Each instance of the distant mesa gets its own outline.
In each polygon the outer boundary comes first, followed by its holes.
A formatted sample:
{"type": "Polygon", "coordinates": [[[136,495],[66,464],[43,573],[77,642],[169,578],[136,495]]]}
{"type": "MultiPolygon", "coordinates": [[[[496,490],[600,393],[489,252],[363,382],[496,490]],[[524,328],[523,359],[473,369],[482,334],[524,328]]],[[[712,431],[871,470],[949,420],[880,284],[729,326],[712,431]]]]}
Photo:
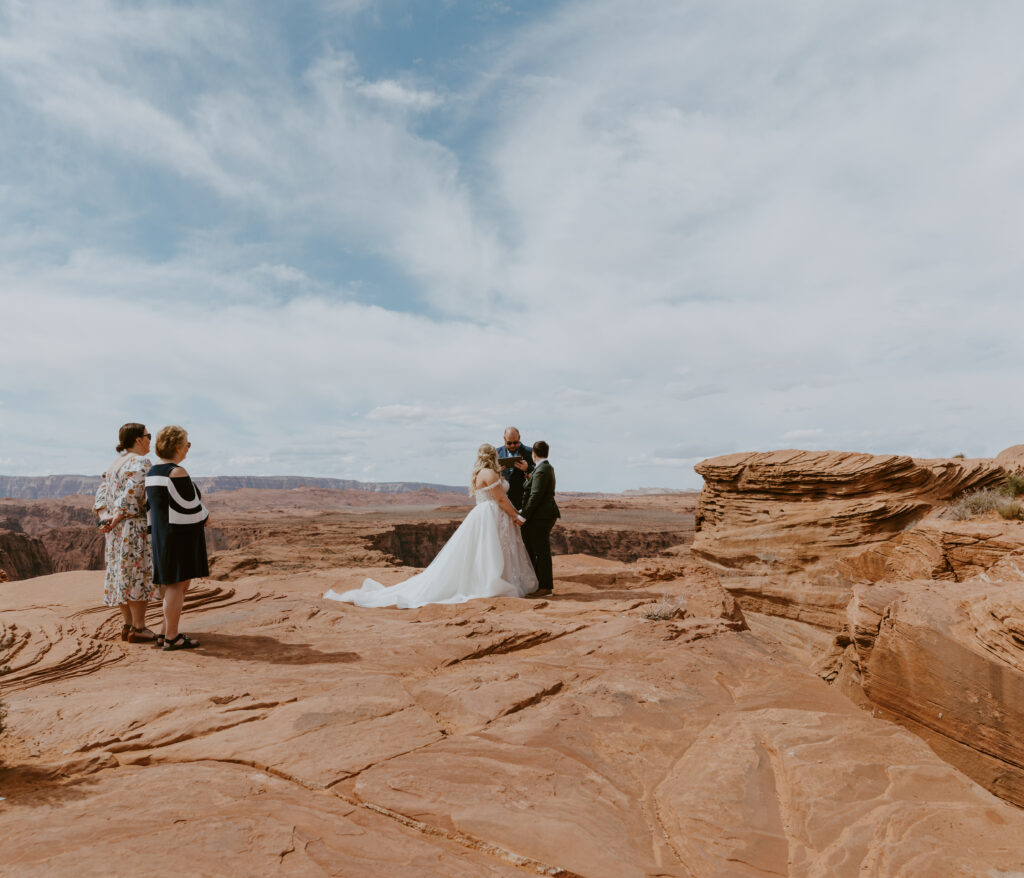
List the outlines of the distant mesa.
{"type": "MultiPolygon", "coordinates": [[[[239,490],[244,488],[255,489],[288,490],[305,487],[334,490],[353,490],[391,494],[411,493],[422,490],[446,493],[451,492],[465,493],[465,487],[416,482],[364,482],[353,480],[299,476],[212,476],[195,479],[202,491],[210,493],[239,490]]],[[[41,499],[56,498],[77,494],[94,494],[100,475],[0,476],[0,497],[19,499],[41,499]]]]}

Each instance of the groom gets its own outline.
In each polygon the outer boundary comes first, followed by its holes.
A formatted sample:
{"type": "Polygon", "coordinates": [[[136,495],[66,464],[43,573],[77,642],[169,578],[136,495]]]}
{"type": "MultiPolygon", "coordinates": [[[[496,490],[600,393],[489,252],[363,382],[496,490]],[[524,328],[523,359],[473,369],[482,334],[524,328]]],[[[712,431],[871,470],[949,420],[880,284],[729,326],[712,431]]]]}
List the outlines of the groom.
{"type": "Polygon", "coordinates": [[[533,444],[532,456],[536,467],[525,483],[522,513],[526,520],[522,528],[523,539],[538,579],[538,589],[527,597],[546,597],[553,593],[553,578],[550,539],[550,533],[561,514],[555,502],[555,471],[548,461],[549,447],[545,441],[538,441],[533,444]]]}

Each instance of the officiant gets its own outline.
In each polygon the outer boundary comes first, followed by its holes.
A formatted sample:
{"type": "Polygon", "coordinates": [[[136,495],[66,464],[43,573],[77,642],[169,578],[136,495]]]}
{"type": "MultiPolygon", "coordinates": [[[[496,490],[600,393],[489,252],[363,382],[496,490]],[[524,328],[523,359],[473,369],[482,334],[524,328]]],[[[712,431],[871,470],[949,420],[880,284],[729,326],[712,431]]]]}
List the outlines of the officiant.
{"type": "Polygon", "coordinates": [[[535,467],[532,457],[532,446],[522,445],[519,430],[511,425],[504,432],[504,443],[497,450],[499,460],[503,461],[509,458],[519,458],[515,462],[503,467],[501,476],[509,482],[508,498],[517,511],[522,507],[525,480],[535,467]]]}

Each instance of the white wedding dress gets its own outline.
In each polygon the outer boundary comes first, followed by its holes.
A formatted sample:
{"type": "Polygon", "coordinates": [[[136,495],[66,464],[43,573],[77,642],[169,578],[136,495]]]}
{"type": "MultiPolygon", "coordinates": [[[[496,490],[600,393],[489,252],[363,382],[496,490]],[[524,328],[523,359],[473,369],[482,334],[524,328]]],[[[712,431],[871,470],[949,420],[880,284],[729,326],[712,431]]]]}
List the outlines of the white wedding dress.
{"type": "Polygon", "coordinates": [[[368,578],[359,589],[337,594],[332,588],[324,594],[327,599],[349,602],[362,607],[385,607],[412,608],[430,604],[454,604],[476,599],[502,596],[521,597],[537,589],[538,581],[518,529],[498,505],[498,491],[507,491],[508,483],[502,480],[489,487],[475,491],[476,505],[427,568],[420,573],[390,588],[368,578]]]}

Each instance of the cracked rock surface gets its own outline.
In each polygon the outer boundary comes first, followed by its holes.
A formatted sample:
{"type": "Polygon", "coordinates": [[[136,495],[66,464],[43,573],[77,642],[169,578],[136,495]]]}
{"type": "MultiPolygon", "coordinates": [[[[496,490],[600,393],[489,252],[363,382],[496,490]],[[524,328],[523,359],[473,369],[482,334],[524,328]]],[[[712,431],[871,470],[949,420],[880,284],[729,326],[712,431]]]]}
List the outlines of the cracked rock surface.
{"type": "MultiPolygon", "coordinates": [[[[681,555],[635,564],[574,554],[555,558],[556,596],[547,600],[496,599],[414,610],[366,609],[321,600],[324,590],[352,588],[369,573],[387,584],[408,576],[411,568],[334,566],[283,571],[280,564],[226,581],[200,581],[187,602],[182,628],[203,642],[199,650],[168,653],[118,640],[119,615],[99,606],[102,572],[71,572],[4,584],[0,590],[0,682],[9,726],[0,740],[0,831],[3,875],[137,875],[155,869],[181,875],[483,876],[495,875],[636,876],[1011,875],[1024,868],[1024,815],[940,759],[917,735],[862,710],[774,640],[756,633],[714,573],[681,555]]],[[[864,617],[861,648],[879,649],[873,618],[864,617]]]]}

